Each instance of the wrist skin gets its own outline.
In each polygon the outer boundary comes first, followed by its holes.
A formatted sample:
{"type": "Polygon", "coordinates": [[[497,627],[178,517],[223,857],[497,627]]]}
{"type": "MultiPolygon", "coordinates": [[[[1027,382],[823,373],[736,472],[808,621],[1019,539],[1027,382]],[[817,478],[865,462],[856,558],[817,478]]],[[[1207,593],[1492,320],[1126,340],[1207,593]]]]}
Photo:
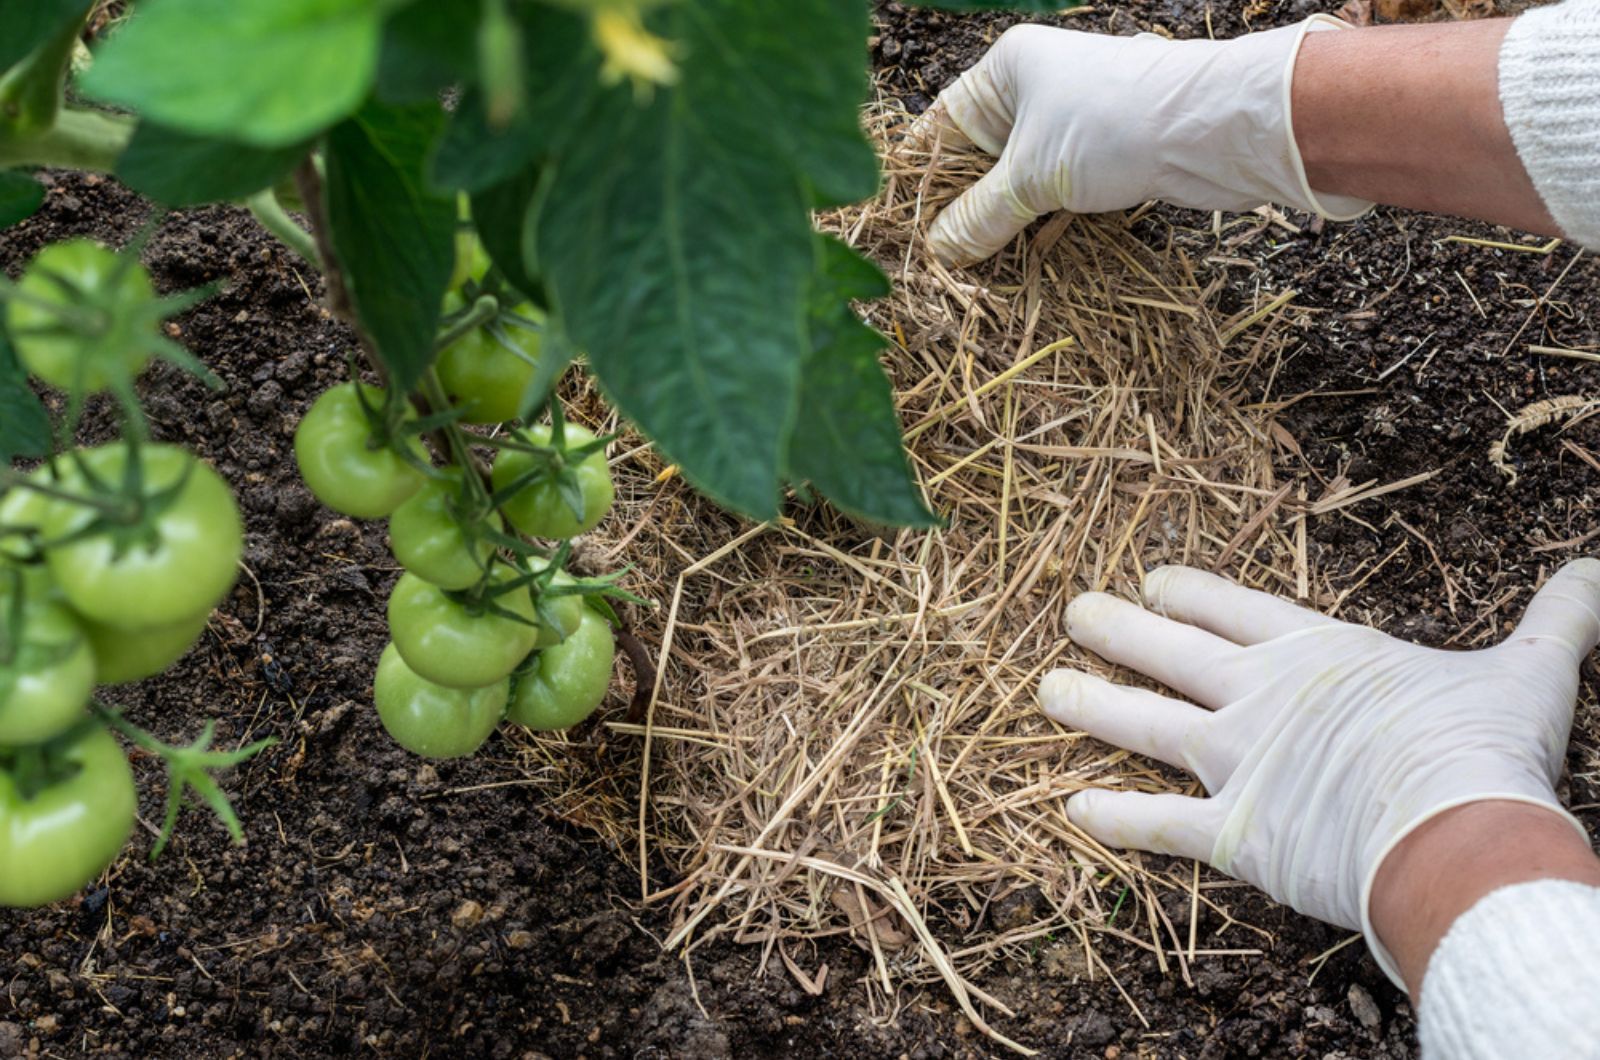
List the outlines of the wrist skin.
{"type": "Polygon", "coordinates": [[[1350,196],[1426,212],[1467,217],[1546,235],[1561,235],[1521,163],[1503,117],[1498,90],[1499,49],[1511,22],[1510,18],[1461,23],[1369,27],[1307,35],[1296,60],[1291,87],[1292,126],[1310,187],[1319,193],[1350,196]]]}
{"type": "Polygon", "coordinates": [[[1375,877],[1369,906],[1373,928],[1397,964],[1415,1005],[1419,1004],[1429,959],[1456,919],[1489,893],[1509,885],[1547,879],[1568,880],[1600,887],[1600,860],[1569,820],[1554,811],[1524,802],[1484,801],[1453,808],[1419,826],[1385,857],[1375,877]]]}

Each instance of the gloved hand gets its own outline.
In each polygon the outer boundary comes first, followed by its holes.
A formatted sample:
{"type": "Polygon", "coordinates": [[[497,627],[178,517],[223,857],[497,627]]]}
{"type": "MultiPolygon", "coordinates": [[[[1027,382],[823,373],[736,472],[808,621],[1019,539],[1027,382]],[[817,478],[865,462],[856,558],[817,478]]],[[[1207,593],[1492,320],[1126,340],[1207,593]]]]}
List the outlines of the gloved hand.
{"type": "Polygon", "coordinates": [[[961,264],[990,257],[1038,215],[1057,210],[1090,213],[1130,208],[1152,199],[1208,210],[1246,210],[1271,202],[1342,221],[1361,215],[1372,203],[1342,196],[1320,196],[1309,188],[1290,122],[1290,84],[1301,41],[1306,32],[1337,29],[1345,25],[1329,16],[1314,16],[1303,23],[1223,41],[1171,41],[1153,34],[1117,37],[1022,24],[1007,31],[977,64],[943,92],[913,130],[920,137],[951,126],[998,160],[994,168],[936,218],[928,240],[936,256],[961,264]]]}
{"type": "Polygon", "coordinates": [[[1202,859],[1308,915],[1364,933],[1385,973],[1402,986],[1393,961],[1374,935],[1367,911],[1372,882],[1386,854],[1414,828],[1447,809],[1482,800],[1508,800],[1549,806],[1584,831],[1553,794],[1568,741],[1581,661],[1600,639],[1600,561],[1585,558],[1563,567],[1538,593],[1510,638],[1488,649],[1460,653],[1414,646],[1368,628],[1340,622],[1202,571],[1170,566],[1147,574],[1142,591],[1149,611],[1100,592],[1080,595],[1067,608],[1068,632],[1074,642],[1175,689],[1201,706],[1064,669],[1045,676],[1039,693],[1046,713],[1063,725],[1196,773],[1212,798],[1090,789],[1068,799],[1069,820],[1106,844],[1202,859]]]}

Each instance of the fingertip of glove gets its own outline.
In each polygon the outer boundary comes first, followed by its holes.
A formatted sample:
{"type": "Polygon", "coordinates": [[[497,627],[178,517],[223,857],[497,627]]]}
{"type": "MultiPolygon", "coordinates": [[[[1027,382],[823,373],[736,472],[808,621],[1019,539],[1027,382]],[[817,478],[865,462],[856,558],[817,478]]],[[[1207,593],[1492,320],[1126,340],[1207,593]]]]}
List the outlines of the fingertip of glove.
{"type": "Polygon", "coordinates": [[[1101,793],[1095,789],[1085,789],[1070,796],[1066,801],[1065,810],[1069,821],[1076,827],[1093,835],[1096,805],[1099,801],[1101,793]]]}
{"type": "Polygon", "coordinates": [[[1067,605],[1066,612],[1067,632],[1069,637],[1077,640],[1078,634],[1085,625],[1093,621],[1115,598],[1103,592],[1087,592],[1077,596],[1067,605]]]}
{"type": "Polygon", "coordinates": [[[1038,692],[1041,707],[1047,715],[1059,721],[1070,721],[1076,713],[1076,707],[1082,698],[1085,682],[1091,680],[1090,676],[1079,671],[1068,669],[1058,669],[1047,673],[1041,681],[1038,692]]]}

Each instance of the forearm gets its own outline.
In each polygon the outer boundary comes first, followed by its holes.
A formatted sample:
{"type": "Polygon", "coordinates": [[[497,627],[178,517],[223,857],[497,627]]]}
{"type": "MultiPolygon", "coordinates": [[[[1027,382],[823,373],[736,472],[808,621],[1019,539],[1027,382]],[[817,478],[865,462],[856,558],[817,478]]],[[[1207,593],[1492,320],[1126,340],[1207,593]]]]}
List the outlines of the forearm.
{"type": "Polygon", "coordinates": [[[1382,862],[1374,881],[1369,910],[1374,930],[1395,960],[1413,999],[1420,1002],[1423,982],[1430,958],[1457,918],[1490,893],[1509,885],[1543,879],[1569,880],[1600,887],[1600,860],[1570,821],[1544,807],[1507,801],[1484,801],[1446,811],[1409,834],[1382,862]]]}
{"type": "Polygon", "coordinates": [[[1466,23],[1376,27],[1308,35],[1300,51],[1292,83],[1292,124],[1310,186],[1319,193],[1345,195],[1423,211],[1480,219],[1546,235],[1561,234],[1519,158],[1503,116],[1498,87],[1499,50],[1511,20],[1501,19],[1466,23]]]}

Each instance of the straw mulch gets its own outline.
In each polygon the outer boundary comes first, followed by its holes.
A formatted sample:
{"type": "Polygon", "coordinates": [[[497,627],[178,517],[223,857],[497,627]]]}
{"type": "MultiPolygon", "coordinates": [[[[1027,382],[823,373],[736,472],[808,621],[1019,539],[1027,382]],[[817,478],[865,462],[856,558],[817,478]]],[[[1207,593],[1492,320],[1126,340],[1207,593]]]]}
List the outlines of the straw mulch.
{"type": "Polygon", "coordinates": [[[875,1006],[887,1012],[902,984],[942,982],[977,1028],[1005,1007],[974,984],[987,963],[1054,937],[1072,940],[1092,976],[1116,975],[1095,946],[1110,931],[1150,950],[1178,976],[1211,947],[1252,945],[1248,932],[1209,941],[1167,915],[1154,896],[1181,887],[1192,905],[1212,902],[1196,875],[1150,873],[1139,856],[1105,849],[1068,824],[1065,798],[1090,784],[1165,791],[1188,780],[1049,722],[1034,704],[1039,677],[1058,665],[1116,674],[1066,640],[1063,608],[1076,593],[1097,588],[1133,596],[1143,572],[1163,563],[1195,564],[1292,597],[1311,597],[1318,581],[1305,556],[1305,487],[1274,478],[1271,410],[1247,405],[1235,387],[1254,365],[1279,353],[1285,292],[1265,292],[1233,314],[1218,309],[1220,287],[1131,218],[1059,216],[1039,226],[1023,246],[973,270],[946,272],[923,252],[926,223],[988,163],[968,152],[905,146],[903,116],[886,109],[868,123],[886,150],[886,187],[880,200],[821,219],[891,274],[895,294],[862,310],[894,343],[886,353],[916,471],[948,530],[874,533],[817,507],[779,525],[755,526],[729,518],[695,495],[641,442],[613,451],[622,508],[583,559],[600,566],[634,563],[627,586],[663,605],[640,617],[638,634],[659,653],[659,685],[642,724],[611,720],[593,734],[607,768],[569,754],[560,737],[525,743],[523,765],[553,793],[561,812],[608,835],[639,861],[643,898],[671,906],[670,947],[693,947],[720,935],[760,947],[768,969],[821,992],[819,960],[807,941],[842,933],[872,954],[875,1006]],[[1019,904],[1007,898],[1034,887],[1045,901],[1019,904]]]}

